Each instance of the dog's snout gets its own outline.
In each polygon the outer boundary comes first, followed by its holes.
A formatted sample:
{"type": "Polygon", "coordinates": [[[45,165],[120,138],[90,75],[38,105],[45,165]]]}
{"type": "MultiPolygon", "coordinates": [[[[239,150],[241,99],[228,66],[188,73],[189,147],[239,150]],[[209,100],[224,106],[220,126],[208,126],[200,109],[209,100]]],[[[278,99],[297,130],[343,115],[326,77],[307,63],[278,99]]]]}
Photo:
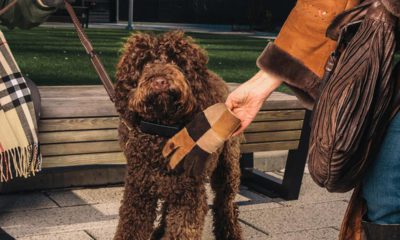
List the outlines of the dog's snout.
{"type": "Polygon", "coordinates": [[[159,90],[165,90],[169,88],[169,83],[167,79],[161,77],[157,77],[157,78],[153,80],[152,85],[153,88],[159,90]]]}

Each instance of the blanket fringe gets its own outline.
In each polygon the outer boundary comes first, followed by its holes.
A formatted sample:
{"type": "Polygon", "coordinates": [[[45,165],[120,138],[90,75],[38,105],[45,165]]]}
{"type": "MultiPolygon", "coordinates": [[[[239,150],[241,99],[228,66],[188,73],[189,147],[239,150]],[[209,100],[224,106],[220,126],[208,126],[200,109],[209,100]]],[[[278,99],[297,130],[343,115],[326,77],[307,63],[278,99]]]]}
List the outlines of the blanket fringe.
{"type": "Polygon", "coordinates": [[[22,177],[26,178],[34,175],[41,170],[42,157],[39,152],[39,148],[38,144],[34,144],[22,148],[20,147],[11,149],[0,153],[0,182],[6,182],[14,178],[18,177],[22,177]]]}

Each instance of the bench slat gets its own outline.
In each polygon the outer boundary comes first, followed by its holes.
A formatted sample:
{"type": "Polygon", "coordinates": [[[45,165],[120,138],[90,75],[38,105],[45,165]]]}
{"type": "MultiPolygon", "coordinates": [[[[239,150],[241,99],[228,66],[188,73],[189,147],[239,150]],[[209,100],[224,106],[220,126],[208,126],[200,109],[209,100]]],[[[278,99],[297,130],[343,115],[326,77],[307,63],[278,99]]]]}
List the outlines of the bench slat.
{"type": "Polygon", "coordinates": [[[119,121],[119,117],[103,117],[101,118],[78,118],[56,119],[46,119],[40,120],[39,125],[39,131],[42,132],[63,131],[80,130],[106,129],[113,129],[117,128],[119,121]]]}
{"type": "Polygon", "coordinates": [[[270,132],[250,133],[245,134],[246,144],[251,143],[270,142],[279,141],[296,140],[300,140],[301,130],[296,130],[294,131],[290,131],[270,132]]]}
{"type": "MultiPolygon", "coordinates": [[[[119,117],[99,117],[97,118],[89,117],[87,118],[73,118],[51,119],[44,119],[40,120],[39,127],[40,132],[62,131],[79,130],[104,129],[117,128],[119,121],[119,117]]],[[[254,122],[272,121],[276,121],[284,119],[287,120],[302,120],[304,117],[304,110],[281,110],[279,111],[261,111],[257,116],[254,122]]]]}
{"type": "MultiPolygon", "coordinates": [[[[68,155],[77,154],[98,153],[113,152],[122,151],[116,138],[111,141],[100,141],[100,138],[96,138],[96,142],[91,141],[74,143],[74,139],[69,139],[65,140],[61,143],[49,144],[43,144],[41,149],[43,156],[51,156],[68,155]]],[[[282,132],[274,132],[256,133],[246,134],[246,141],[243,145],[248,145],[252,143],[260,143],[270,142],[275,143],[279,141],[298,140],[300,136],[301,131],[284,131],[282,132]]],[[[80,138],[79,141],[86,140],[85,138],[80,138]]],[[[106,138],[112,138],[112,133],[110,137],[103,137],[106,138]]],[[[95,135],[92,136],[95,138],[95,135]]]]}
{"type": "Polygon", "coordinates": [[[304,119],[305,110],[280,110],[276,111],[261,111],[259,112],[254,120],[254,122],[267,121],[286,120],[300,120],[304,119]]]}
{"type": "MultiPolygon", "coordinates": [[[[55,118],[78,117],[114,116],[117,116],[113,103],[109,99],[102,85],[95,85],[91,86],[43,86],[38,88],[42,97],[42,118],[55,118]]],[[[262,107],[262,110],[285,109],[303,109],[296,97],[284,93],[274,92],[262,107]]],[[[232,90],[238,85],[236,84],[228,84],[232,90]]]]}
{"type": "MultiPolygon", "coordinates": [[[[77,130],[104,129],[118,128],[119,118],[117,117],[100,117],[96,118],[90,117],[92,118],[76,118],[54,119],[44,119],[40,120],[39,124],[39,128],[40,132],[66,131],[77,130]]],[[[254,122],[274,121],[285,120],[300,120],[304,118],[304,110],[283,110],[279,111],[260,111],[254,122]]]]}
{"type": "MultiPolygon", "coordinates": [[[[125,164],[126,162],[122,152],[112,152],[110,153],[82,154],[71,155],[57,156],[45,156],[43,162],[43,168],[51,167],[74,166],[81,165],[104,164],[125,164]]],[[[279,142],[261,143],[245,144],[241,145],[241,149],[242,153],[265,151],[278,150],[297,149],[299,141],[281,141],[279,142]]]]}
{"type": "Polygon", "coordinates": [[[51,118],[60,118],[83,117],[103,117],[108,116],[113,117],[117,116],[115,108],[111,101],[106,99],[90,99],[82,98],[80,99],[51,99],[47,101],[43,98],[41,111],[42,111],[41,119],[42,118],[46,119],[51,118]]]}
{"type": "Polygon", "coordinates": [[[295,120],[291,121],[281,121],[261,122],[255,122],[249,125],[245,132],[247,133],[252,132],[262,132],[271,131],[292,130],[297,130],[302,129],[303,120],[295,120]]]}
{"type": "Polygon", "coordinates": [[[262,105],[261,110],[265,110],[284,109],[304,109],[304,108],[300,103],[299,101],[295,100],[278,100],[270,101],[273,100],[269,98],[266,102],[262,105]]]}
{"type": "MultiPolygon", "coordinates": [[[[39,86],[39,90],[41,94],[41,98],[66,98],[67,95],[69,99],[70,98],[83,98],[100,97],[109,98],[103,86],[101,85],[73,85],[71,86],[39,86]]],[[[284,93],[278,92],[274,92],[270,97],[270,99],[275,100],[281,100],[282,97],[286,100],[297,100],[295,96],[284,93]]],[[[230,92],[237,88],[241,84],[235,83],[227,83],[230,92]]]]}
{"type": "Polygon", "coordinates": [[[42,167],[45,168],[64,167],[71,166],[94,165],[117,165],[126,164],[126,160],[122,152],[116,152],[114,153],[106,153],[90,154],[72,155],[62,156],[44,157],[42,167]]]}
{"type": "Polygon", "coordinates": [[[257,143],[243,144],[241,146],[241,153],[248,153],[266,151],[284,150],[297,149],[298,147],[299,141],[281,141],[279,142],[257,143]]]}
{"type": "Polygon", "coordinates": [[[118,133],[117,129],[107,129],[105,130],[92,130],[76,131],[54,132],[40,133],[39,136],[40,141],[42,144],[61,143],[81,142],[94,141],[99,141],[118,140],[118,133]]]}
{"type": "MultiPolygon", "coordinates": [[[[299,140],[301,131],[299,128],[295,129],[300,123],[289,121],[283,121],[281,122],[264,122],[254,123],[246,130],[245,134],[247,142],[265,142],[281,140],[299,140]]],[[[89,130],[67,131],[45,132],[41,132],[39,135],[40,142],[43,144],[64,143],[84,142],[95,141],[103,141],[118,140],[118,133],[117,129],[100,129],[98,130],[89,130]]]]}
{"type": "Polygon", "coordinates": [[[103,86],[101,85],[80,85],[78,86],[39,86],[40,93],[42,99],[51,98],[87,98],[96,97],[107,98],[108,96],[103,86]]]}
{"type": "Polygon", "coordinates": [[[46,144],[41,146],[43,156],[48,156],[71,155],[80,154],[99,153],[120,152],[121,150],[118,141],[104,141],[100,142],[94,142],[74,143],[52,144],[46,144]]]}
{"type": "MultiPolygon", "coordinates": [[[[60,118],[83,117],[100,117],[109,116],[114,117],[118,115],[113,104],[107,99],[75,98],[73,99],[49,99],[49,101],[43,98],[42,105],[42,113],[41,117],[45,119],[54,118],[60,118]]],[[[263,104],[261,110],[292,109],[304,109],[298,101],[279,100],[277,101],[268,101],[263,104]]]]}

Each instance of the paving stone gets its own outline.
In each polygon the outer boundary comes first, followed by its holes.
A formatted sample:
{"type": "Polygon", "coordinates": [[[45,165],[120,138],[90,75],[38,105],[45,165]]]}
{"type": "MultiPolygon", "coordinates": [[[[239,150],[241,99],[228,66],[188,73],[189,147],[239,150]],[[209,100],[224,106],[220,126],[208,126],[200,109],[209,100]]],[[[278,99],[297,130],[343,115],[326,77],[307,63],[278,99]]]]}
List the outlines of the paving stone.
{"type": "MultiPolygon", "coordinates": [[[[264,239],[268,236],[263,233],[245,224],[241,223],[240,223],[242,227],[243,231],[243,235],[244,239],[255,239],[259,240],[264,239]]],[[[212,232],[212,217],[210,213],[207,216],[204,229],[203,234],[202,240],[215,240],[215,238],[212,232]]]]}
{"type": "Polygon", "coordinates": [[[345,193],[330,193],[325,189],[320,187],[314,182],[309,174],[305,174],[303,178],[302,186],[300,194],[299,199],[295,201],[286,201],[281,199],[276,201],[287,206],[295,206],[314,203],[328,202],[333,201],[345,200],[349,200],[351,196],[351,192],[345,193]]]}
{"type": "Polygon", "coordinates": [[[264,209],[279,208],[283,207],[283,205],[277,202],[276,203],[274,199],[267,198],[262,201],[254,202],[243,203],[239,204],[239,208],[240,212],[251,211],[262,210],[264,209]]]}
{"type": "Polygon", "coordinates": [[[258,201],[256,202],[263,201],[272,200],[272,199],[263,195],[257,193],[250,190],[245,189],[241,189],[239,194],[247,199],[247,201],[258,201]]]}
{"type": "Polygon", "coordinates": [[[80,232],[67,232],[51,234],[39,235],[17,238],[17,240],[94,240],[88,234],[83,231],[78,231],[80,232]]]}
{"type": "Polygon", "coordinates": [[[24,211],[0,213],[0,226],[11,235],[15,237],[21,237],[42,234],[47,234],[70,231],[77,231],[111,224],[117,221],[119,204],[99,204],[95,205],[90,205],[71,207],[24,211]]]}
{"type": "Polygon", "coordinates": [[[259,170],[262,171],[274,171],[279,170],[285,167],[288,154],[288,153],[287,149],[282,151],[276,151],[258,152],[254,153],[254,167],[259,170]]]}
{"type": "MultiPolygon", "coordinates": [[[[243,232],[243,238],[246,239],[251,239],[258,240],[267,239],[268,235],[265,234],[247,225],[241,223],[242,228],[243,232]]],[[[212,232],[212,230],[211,226],[208,228],[204,229],[202,240],[215,240],[215,238],[212,232]]]]}
{"type": "MultiPolygon", "coordinates": [[[[252,191],[248,190],[248,188],[244,186],[241,186],[240,189],[239,193],[235,198],[235,202],[239,203],[240,204],[244,204],[256,201],[259,202],[268,202],[266,201],[272,202],[273,200],[263,195],[258,194],[252,191]]],[[[214,194],[209,184],[208,183],[206,187],[207,197],[207,201],[209,205],[212,205],[214,197],[214,194]]]]}
{"type": "MultiPolygon", "coordinates": [[[[107,240],[112,239],[115,233],[116,229],[116,223],[115,225],[102,227],[101,228],[95,227],[97,228],[87,229],[86,231],[97,240],[107,240]]],[[[243,229],[244,235],[244,239],[258,239],[256,240],[266,239],[267,235],[245,224],[241,223],[243,229]]],[[[203,233],[203,240],[213,240],[216,238],[213,236],[212,229],[212,217],[210,212],[207,216],[203,233]]]]}
{"type": "MultiPolygon", "coordinates": [[[[110,187],[108,188],[80,189],[64,190],[58,191],[51,191],[47,192],[50,198],[54,200],[58,204],[62,207],[75,206],[95,204],[103,203],[120,202],[122,198],[123,192],[123,187],[110,187]]],[[[235,201],[240,202],[256,201],[265,200],[267,197],[260,195],[250,191],[246,188],[242,188],[239,195],[237,195],[235,201]]],[[[207,184],[208,203],[211,205],[214,197],[214,195],[209,184],[207,184]]]]}
{"type": "Polygon", "coordinates": [[[91,236],[97,240],[108,240],[113,239],[116,229],[117,223],[111,226],[105,226],[101,228],[96,228],[88,229],[86,230],[91,236]]]}
{"type": "Polygon", "coordinates": [[[314,236],[316,240],[325,240],[337,239],[339,235],[339,231],[333,228],[324,228],[322,229],[314,230],[310,231],[313,236],[314,236]]]}
{"type": "Polygon", "coordinates": [[[42,193],[22,193],[20,194],[6,194],[0,196],[0,212],[16,211],[36,209],[51,208],[57,208],[58,206],[50,199],[42,193]]]}
{"type": "Polygon", "coordinates": [[[283,207],[266,209],[260,209],[253,211],[242,211],[240,214],[240,218],[245,222],[249,223],[266,232],[272,234],[299,231],[310,229],[314,229],[330,227],[339,227],[347,205],[347,203],[343,201],[337,201],[335,202],[319,203],[300,206],[283,207]]]}
{"type": "MultiPolygon", "coordinates": [[[[207,202],[210,205],[214,204],[213,203],[214,196],[214,192],[213,192],[211,187],[210,184],[207,184],[206,186],[207,202]]],[[[235,202],[246,202],[251,200],[251,199],[241,194],[238,194],[235,198],[235,202]]]]}
{"type": "Polygon", "coordinates": [[[235,201],[236,202],[248,202],[253,200],[250,197],[250,196],[244,194],[244,193],[249,191],[246,190],[241,190],[239,194],[237,196],[236,194],[235,201]]]}
{"type": "Polygon", "coordinates": [[[307,230],[303,231],[293,232],[282,234],[280,234],[268,237],[267,240],[300,240],[298,239],[305,240],[333,240],[338,238],[339,231],[336,230],[332,228],[322,228],[324,229],[311,230],[307,230]]]}
{"type": "Polygon", "coordinates": [[[71,206],[75,206],[93,204],[105,203],[120,202],[122,198],[123,192],[123,187],[107,187],[103,188],[98,188],[78,189],[55,191],[50,191],[46,193],[62,207],[71,206]]]}

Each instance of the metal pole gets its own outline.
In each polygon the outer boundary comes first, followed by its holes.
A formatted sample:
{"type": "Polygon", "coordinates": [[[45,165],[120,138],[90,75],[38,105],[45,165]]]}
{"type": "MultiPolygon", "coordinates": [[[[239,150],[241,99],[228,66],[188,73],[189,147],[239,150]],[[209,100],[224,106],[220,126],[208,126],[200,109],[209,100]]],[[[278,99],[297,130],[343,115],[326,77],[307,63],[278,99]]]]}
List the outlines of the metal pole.
{"type": "Polygon", "coordinates": [[[133,10],[134,0],[129,0],[129,12],[128,21],[128,25],[126,29],[129,30],[133,30],[132,21],[133,23],[133,10]]]}
{"type": "Polygon", "coordinates": [[[116,0],[116,16],[115,16],[117,24],[119,21],[119,0],[116,0]]]}

